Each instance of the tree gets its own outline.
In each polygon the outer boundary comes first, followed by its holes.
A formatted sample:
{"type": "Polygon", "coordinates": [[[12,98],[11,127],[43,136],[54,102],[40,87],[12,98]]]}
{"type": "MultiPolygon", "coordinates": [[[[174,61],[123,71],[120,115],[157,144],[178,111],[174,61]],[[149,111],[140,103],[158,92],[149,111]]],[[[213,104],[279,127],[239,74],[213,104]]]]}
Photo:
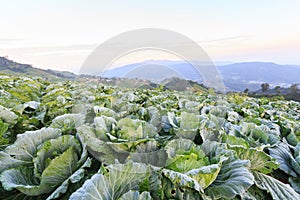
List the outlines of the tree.
{"type": "Polygon", "coordinates": [[[274,88],[277,94],[278,95],[279,95],[281,91],[280,92],[281,87],[279,86],[277,86],[274,88]]]}
{"type": "Polygon", "coordinates": [[[245,94],[248,94],[249,93],[249,89],[247,87],[244,91],[245,94]]]}
{"type": "Polygon", "coordinates": [[[264,83],[262,84],[261,85],[262,91],[263,93],[269,90],[270,86],[268,83],[264,83]]]}
{"type": "Polygon", "coordinates": [[[292,93],[297,93],[299,89],[298,86],[298,84],[292,84],[289,89],[291,92],[292,93]]]}

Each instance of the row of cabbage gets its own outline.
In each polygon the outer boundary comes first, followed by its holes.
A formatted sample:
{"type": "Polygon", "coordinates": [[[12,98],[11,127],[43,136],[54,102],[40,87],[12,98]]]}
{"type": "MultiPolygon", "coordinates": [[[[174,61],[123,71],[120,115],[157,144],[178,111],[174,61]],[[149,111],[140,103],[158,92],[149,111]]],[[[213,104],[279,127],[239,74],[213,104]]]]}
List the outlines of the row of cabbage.
{"type": "Polygon", "coordinates": [[[68,82],[51,83],[44,80],[23,77],[17,78],[2,75],[0,89],[0,134],[1,138],[0,167],[1,195],[5,199],[300,199],[300,103],[292,101],[272,100],[264,98],[258,99],[236,94],[221,95],[210,93],[198,93],[167,91],[159,89],[148,90],[142,89],[129,89],[92,83],[68,82]]]}

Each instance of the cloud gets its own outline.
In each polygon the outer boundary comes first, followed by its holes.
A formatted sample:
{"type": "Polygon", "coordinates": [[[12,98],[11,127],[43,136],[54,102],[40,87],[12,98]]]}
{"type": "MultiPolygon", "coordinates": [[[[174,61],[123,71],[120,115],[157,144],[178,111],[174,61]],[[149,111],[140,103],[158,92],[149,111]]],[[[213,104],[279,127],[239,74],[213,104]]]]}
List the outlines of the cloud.
{"type": "MultiPolygon", "coordinates": [[[[39,55],[53,54],[78,52],[89,52],[95,49],[99,44],[72,44],[74,45],[70,45],[42,46],[35,46],[19,47],[13,46],[5,48],[0,48],[0,50],[4,51],[31,54],[41,54],[39,55]]],[[[211,45],[218,44],[226,42],[231,42],[245,40],[250,38],[250,36],[240,35],[242,36],[236,36],[221,38],[211,40],[195,41],[195,42],[203,45],[208,44],[206,45],[211,45]]],[[[0,38],[0,42],[16,42],[24,40],[24,39],[2,38],[0,38]]],[[[125,45],[127,44],[112,44],[113,48],[115,45],[116,47],[125,45]]],[[[183,44],[172,44],[175,45],[185,45],[183,44]]]]}
{"type": "Polygon", "coordinates": [[[30,52],[35,51],[47,51],[49,50],[53,51],[62,50],[68,50],[85,49],[92,49],[98,46],[96,45],[98,44],[75,44],[73,45],[55,46],[35,46],[21,47],[17,47],[7,48],[5,49],[13,50],[30,51],[30,52]]]}
{"type": "Polygon", "coordinates": [[[220,38],[211,40],[195,41],[198,43],[211,43],[222,42],[233,41],[240,40],[238,41],[243,40],[249,39],[252,37],[248,35],[239,35],[241,36],[236,36],[228,37],[220,38]]]}
{"type": "Polygon", "coordinates": [[[9,54],[20,54],[24,55],[41,56],[54,55],[58,55],[63,54],[63,55],[67,54],[78,53],[83,54],[87,54],[97,47],[97,44],[75,44],[75,45],[55,46],[41,46],[21,47],[0,48],[0,51],[6,52],[9,54]]]}
{"type": "Polygon", "coordinates": [[[13,38],[0,38],[0,42],[16,42],[24,40],[25,39],[13,38]]]}

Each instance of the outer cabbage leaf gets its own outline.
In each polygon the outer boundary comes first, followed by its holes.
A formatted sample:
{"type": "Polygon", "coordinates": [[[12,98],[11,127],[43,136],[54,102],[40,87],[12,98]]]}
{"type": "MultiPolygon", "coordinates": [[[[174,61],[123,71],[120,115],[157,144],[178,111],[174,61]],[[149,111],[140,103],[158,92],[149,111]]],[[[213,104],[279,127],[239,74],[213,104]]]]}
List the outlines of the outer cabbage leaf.
{"type": "Polygon", "coordinates": [[[138,162],[143,163],[150,164],[153,166],[162,167],[166,166],[167,155],[166,154],[164,150],[164,149],[159,147],[159,143],[154,139],[152,139],[144,143],[141,143],[134,147],[131,151],[128,157],[127,156],[127,160],[131,160],[134,162],[138,162]]]}
{"type": "Polygon", "coordinates": [[[105,142],[97,138],[94,128],[84,125],[77,128],[77,134],[80,139],[81,142],[86,145],[89,152],[98,160],[106,164],[111,164],[115,162],[115,159],[118,159],[120,162],[125,160],[128,155],[128,151],[123,154],[118,154],[110,147],[115,143],[109,142],[105,142]]]}
{"type": "Polygon", "coordinates": [[[124,118],[117,122],[117,126],[120,130],[117,133],[117,138],[134,141],[135,140],[147,138],[153,138],[158,136],[156,129],[153,125],[147,123],[147,122],[140,120],[136,119],[124,118]]]}
{"type": "Polygon", "coordinates": [[[290,199],[300,199],[300,195],[292,188],[287,184],[285,184],[270,176],[266,175],[262,173],[253,171],[253,174],[255,178],[255,184],[261,189],[268,191],[275,200],[290,199]]]}
{"type": "Polygon", "coordinates": [[[105,107],[95,106],[94,105],[93,109],[97,117],[98,116],[104,116],[108,117],[117,118],[117,113],[114,111],[110,109],[105,107]]]}
{"type": "Polygon", "coordinates": [[[280,143],[275,146],[276,147],[269,148],[270,155],[274,158],[275,158],[278,163],[281,165],[278,167],[286,173],[294,177],[298,177],[296,176],[300,175],[300,167],[299,163],[295,160],[290,150],[288,145],[284,143],[280,143]]]}
{"type": "Polygon", "coordinates": [[[226,115],[229,109],[229,108],[225,106],[218,105],[216,106],[211,106],[209,112],[209,114],[211,114],[218,117],[225,118],[226,118],[226,115]]]}
{"type": "MultiPolygon", "coordinates": [[[[135,120],[128,118],[124,118],[120,120],[117,124],[118,127],[115,127],[115,119],[108,117],[102,116],[95,118],[94,126],[95,124],[95,128],[86,126],[82,126],[77,128],[78,135],[83,143],[86,144],[89,151],[95,158],[102,162],[106,164],[111,164],[115,163],[115,158],[120,162],[124,162],[130,153],[138,154],[140,149],[141,151],[147,143],[154,141],[154,138],[159,137],[153,126],[144,121],[140,120],[135,120]]],[[[141,153],[155,153],[156,150],[160,150],[156,146],[154,150],[152,145],[151,149],[144,149],[148,152],[140,152],[141,153]]],[[[154,157],[151,158],[153,161],[154,157]]]]}
{"type": "Polygon", "coordinates": [[[51,192],[54,188],[58,186],[66,179],[71,175],[73,171],[75,171],[78,159],[76,153],[72,147],[56,158],[55,158],[43,172],[41,178],[40,185],[37,180],[32,173],[32,168],[27,168],[23,170],[17,169],[10,169],[5,171],[1,174],[0,179],[5,189],[9,191],[15,188],[27,195],[32,196],[37,196],[42,194],[51,192]]]}
{"type": "Polygon", "coordinates": [[[17,122],[18,117],[15,113],[4,107],[0,105],[0,119],[1,119],[5,122],[11,124],[16,124],[17,122]]]}
{"type": "Polygon", "coordinates": [[[150,200],[152,199],[150,193],[148,192],[144,192],[140,193],[137,191],[133,191],[131,190],[129,191],[121,196],[122,197],[118,199],[121,200],[150,200]]]}
{"type": "Polygon", "coordinates": [[[207,157],[208,157],[211,164],[218,164],[220,161],[225,159],[226,158],[235,158],[234,156],[234,152],[233,150],[227,149],[227,145],[222,143],[220,143],[213,141],[205,141],[201,146],[201,148],[207,157]]]}
{"type": "Polygon", "coordinates": [[[227,113],[228,117],[227,115],[227,120],[232,123],[238,123],[240,119],[241,118],[237,112],[233,111],[228,111],[227,113]]]}
{"type": "Polygon", "coordinates": [[[97,200],[106,199],[119,199],[122,195],[131,190],[135,190],[139,189],[139,185],[147,176],[147,169],[146,165],[139,163],[134,163],[130,162],[125,164],[117,164],[109,165],[107,168],[109,172],[102,174],[97,174],[93,175],[91,179],[87,180],[80,189],[79,189],[70,196],[70,200],[87,199],[93,199],[97,200]]]}
{"type": "Polygon", "coordinates": [[[223,118],[217,117],[213,115],[208,115],[207,117],[203,118],[200,122],[200,135],[203,141],[218,141],[221,135],[225,132],[224,129],[226,122],[227,121],[223,118]]]}
{"type": "Polygon", "coordinates": [[[264,152],[264,151],[253,148],[247,148],[240,146],[230,146],[229,144],[231,150],[232,148],[235,152],[238,158],[244,160],[250,160],[251,164],[251,165],[250,169],[256,171],[263,172],[261,173],[268,174],[272,172],[272,171],[277,169],[279,166],[275,161],[275,159],[270,156],[264,152]]]}
{"type": "Polygon", "coordinates": [[[66,114],[59,116],[52,120],[50,127],[55,128],[61,129],[62,131],[62,132],[66,133],[70,132],[74,130],[81,125],[84,124],[85,120],[85,116],[81,114],[66,114]]]}
{"type": "Polygon", "coordinates": [[[7,169],[17,167],[23,165],[27,165],[31,164],[31,161],[24,161],[16,159],[15,159],[8,154],[4,152],[0,152],[0,172],[1,172],[7,169]]]}
{"type": "Polygon", "coordinates": [[[3,149],[5,145],[9,144],[10,140],[5,134],[9,128],[9,124],[4,122],[3,123],[1,119],[0,122],[0,150],[2,150],[3,149]]]}
{"type": "MultiPolygon", "coordinates": [[[[264,190],[262,190],[255,185],[252,185],[244,194],[240,195],[240,198],[240,199],[245,200],[257,200],[268,199],[272,199],[271,195],[266,191],[264,190]]],[[[239,199],[239,198],[235,198],[235,199],[239,199]]]]}
{"type": "Polygon", "coordinates": [[[175,131],[176,135],[181,138],[189,139],[193,140],[196,136],[199,131],[198,131],[200,124],[199,125],[200,119],[201,118],[197,115],[193,113],[182,112],[180,116],[181,117],[176,118],[174,113],[168,113],[168,121],[175,131]]]}
{"type": "Polygon", "coordinates": [[[34,169],[30,168],[20,167],[22,168],[5,170],[0,176],[0,180],[4,189],[10,191],[13,189],[17,189],[23,193],[27,195],[33,196],[37,196],[43,194],[44,191],[49,190],[46,188],[41,188],[39,184],[38,185],[38,180],[34,178],[33,170],[34,169]]]}
{"type": "MultiPolygon", "coordinates": [[[[16,159],[26,161],[31,161],[35,155],[36,151],[37,151],[37,147],[45,141],[50,139],[55,138],[61,134],[59,133],[61,133],[59,129],[49,128],[42,128],[42,129],[35,131],[27,131],[23,134],[19,134],[18,133],[17,138],[13,145],[8,146],[5,150],[6,153],[12,156],[16,159]]],[[[6,164],[4,163],[0,163],[4,165],[6,164]]]]}
{"type": "Polygon", "coordinates": [[[209,159],[201,148],[195,145],[192,141],[184,139],[179,139],[177,140],[173,140],[166,145],[166,151],[168,155],[167,163],[166,168],[174,170],[177,172],[181,172],[183,175],[187,175],[195,181],[200,185],[202,189],[205,189],[215,181],[220,171],[223,162],[229,158],[226,156],[231,156],[234,154],[228,154],[228,152],[220,149],[225,148],[225,146],[219,146],[219,149],[214,143],[210,143],[213,145],[208,145],[211,147],[215,145],[215,147],[210,150],[220,153],[216,158],[212,153],[211,161],[217,163],[210,165],[209,159]]]}
{"type": "MultiPolygon", "coordinates": [[[[31,160],[35,167],[27,164],[31,161],[24,160],[28,163],[17,165],[15,163],[11,164],[6,168],[10,168],[1,173],[0,179],[5,190],[11,191],[12,189],[16,189],[25,194],[31,196],[38,196],[43,194],[47,194],[55,190],[53,196],[57,196],[57,197],[67,190],[69,182],[74,183],[83,178],[84,174],[84,168],[90,167],[88,163],[85,163],[87,158],[87,152],[84,145],[83,148],[78,140],[72,135],[65,135],[52,139],[41,142],[44,138],[40,139],[40,135],[30,141],[30,148],[21,144],[25,141],[20,140],[15,142],[14,147],[9,148],[10,152],[16,152],[11,150],[21,147],[31,153],[30,155],[26,154],[28,157],[34,156],[31,160]],[[37,148],[33,146],[37,144],[37,148]],[[12,167],[16,167],[13,170],[12,167]]],[[[59,129],[47,128],[53,131],[53,138],[61,133],[56,131],[59,129]]],[[[47,129],[41,129],[39,133],[49,137],[45,131],[47,129]]],[[[31,135],[36,132],[27,132],[26,135],[29,139],[31,135]]],[[[4,161],[9,159],[6,155],[4,161]]],[[[24,159],[24,155],[20,158],[24,159]]]]}
{"type": "MultiPolygon", "coordinates": [[[[296,192],[300,193],[300,179],[298,175],[295,179],[295,177],[290,177],[289,179],[289,183],[291,184],[295,191],[298,191],[296,192]]],[[[299,165],[300,161],[300,143],[298,143],[294,148],[294,154],[295,160],[299,165]]]]}
{"type": "Polygon", "coordinates": [[[215,199],[224,198],[228,198],[233,199],[236,195],[240,195],[246,191],[253,183],[253,176],[249,170],[250,166],[250,162],[246,160],[237,160],[234,154],[234,151],[230,149],[227,149],[227,145],[221,143],[208,141],[202,144],[202,148],[203,150],[209,158],[211,162],[216,163],[222,163],[221,168],[216,179],[209,187],[205,189],[205,194],[207,194],[210,198],[215,199]]]}
{"type": "Polygon", "coordinates": [[[238,126],[232,126],[232,127],[229,134],[234,135],[238,137],[240,137],[247,141],[250,145],[251,147],[255,147],[260,146],[264,144],[270,144],[272,145],[278,142],[280,138],[279,134],[275,131],[271,130],[266,125],[262,125],[258,126],[256,124],[243,122],[238,126]]]}
{"type": "Polygon", "coordinates": [[[174,129],[178,129],[179,128],[178,124],[179,124],[178,120],[173,112],[168,112],[167,114],[167,118],[169,123],[174,129]]]}
{"type": "Polygon", "coordinates": [[[48,196],[47,200],[53,199],[57,199],[58,198],[65,193],[66,193],[71,184],[77,183],[84,178],[86,172],[89,167],[91,167],[91,159],[88,158],[84,164],[76,171],[67,179],[56,189],[52,192],[50,196],[48,196]]]}
{"type": "Polygon", "coordinates": [[[193,178],[185,174],[171,170],[165,169],[163,169],[162,172],[163,176],[169,179],[174,185],[178,187],[189,188],[193,189],[199,192],[203,192],[203,189],[199,183],[193,178]]]}
{"type": "Polygon", "coordinates": [[[147,109],[148,113],[150,119],[147,121],[151,124],[156,127],[160,130],[161,128],[161,116],[159,110],[157,108],[150,106],[152,107],[148,107],[147,109]]]}
{"type": "Polygon", "coordinates": [[[59,136],[58,138],[49,140],[43,143],[39,148],[36,156],[33,160],[35,169],[35,174],[38,178],[41,175],[47,166],[47,165],[52,164],[52,159],[59,154],[64,152],[67,150],[71,147],[73,147],[74,151],[77,155],[81,155],[82,150],[81,149],[81,145],[77,139],[73,136],[69,135],[59,136]]]}
{"type": "Polygon", "coordinates": [[[39,105],[40,107],[40,102],[34,101],[31,101],[24,103],[24,108],[30,108],[34,110],[38,109],[39,105]]]}
{"type": "Polygon", "coordinates": [[[193,113],[182,112],[179,119],[180,119],[180,128],[178,131],[177,135],[180,137],[186,138],[189,139],[194,139],[198,131],[200,124],[199,125],[200,120],[199,116],[193,113]]]}
{"type": "MultiPolygon", "coordinates": [[[[173,183],[167,178],[164,177],[162,183],[162,190],[163,192],[161,196],[153,199],[178,199],[183,200],[185,199],[202,200],[201,196],[201,193],[194,189],[187,187],[180,187],[177,185],[173,183]]],[[[155,191],[154,190],[151,194],[155,193],[155,191]]]]}
{"type": "Polygon", "coordinates": [[[57,186],[70,176],[71,176],[74,171],[76,170],[77,164],[77,163],[79,159],[74,147],[72,146],[65,151],[60,155],[53,159],[51,162],[45,169],[42,173],[41,178],[41,185],[47,185],[52,187],[56,187],[57,186]]]}
{"type": "Polygon", "coordinates": [[[115,119],[111,117],[102,116],[100,117],[95,117],[94,120],[95,131],[97,138],[98,138],[104,141],[108,141],[111,139],[118,139],[116,138],[109,133],[113,132],[117,122],[116,121],[115,119]]]}
{"type": "Polygon", "coordinates": [[[213,183],[216,179],[218,174],[219,174],[221,167],[221,163],[219,164],[215,164],[207,166],[203,166],[203,167],[197,169],[193,169],[185,173],[187,175],[193,178],[200,184],[201,188],[205,189],[206,188],[213,183]]]}
{"type": "Polygon", "coordinates": [[[245,148],[249,148],[249,145],[247,141],[242,138],[234,136],[235,135],[230,135],[224,134],[222,137],[222,143],[225,143],[231,145],[239,145],[245,147],[245,148]]]}
{"type": "Polygon", "coordinates": [[[296,192],[300,193],[300,178],[299,175],[296,179],[295,177],[290,177],[288,180],[291,185],[296,192]]]}
{"type": "Polygon", "coordinates": [[[185,101],[184,108],[188,111],[186,112],[192,113],[199,114],[200,110],[200,108],[204,105],[200,103],[195,101],[187,101],[186,103],[185,101]]]}
{"type": "Polygon", "coordinates": [[[229,159],[223,163],[222,167],[216,179],[209,187],[205,189],[205,193],[213,199],[227,198],[230,199],[234,198],[236,195],[240,195],[244,193],[250,186],[254,184],[254,178],[251,172],[250,172],[248,168],[250,167],[250,162],[245,160],[233,160],[229,159]]]}

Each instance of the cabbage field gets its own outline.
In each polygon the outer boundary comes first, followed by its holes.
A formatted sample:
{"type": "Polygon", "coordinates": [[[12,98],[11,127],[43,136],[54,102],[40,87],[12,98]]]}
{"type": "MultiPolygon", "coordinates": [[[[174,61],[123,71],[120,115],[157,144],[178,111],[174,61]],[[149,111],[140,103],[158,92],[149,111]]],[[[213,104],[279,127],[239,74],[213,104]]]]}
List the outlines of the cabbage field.
{"type": "Polygon", "coordinates": [[[252,98],[242,94],[216,94],[212,91],[202,92],[189,91],[179,92],[166,90],[162,88],[150,89],[135,88],[131,89],[105,85],[94,82],[77,82],[73,81],[51,82],[39,78],[17,77],[2,75],[0,81],[0,176],[1,185],[0,199],[69,199],[73,200],[84,199],[118,199],[122,200],[167,199],[284,199],[295,200],[300,198],[300,102],[261,98],[252,98]]]}

